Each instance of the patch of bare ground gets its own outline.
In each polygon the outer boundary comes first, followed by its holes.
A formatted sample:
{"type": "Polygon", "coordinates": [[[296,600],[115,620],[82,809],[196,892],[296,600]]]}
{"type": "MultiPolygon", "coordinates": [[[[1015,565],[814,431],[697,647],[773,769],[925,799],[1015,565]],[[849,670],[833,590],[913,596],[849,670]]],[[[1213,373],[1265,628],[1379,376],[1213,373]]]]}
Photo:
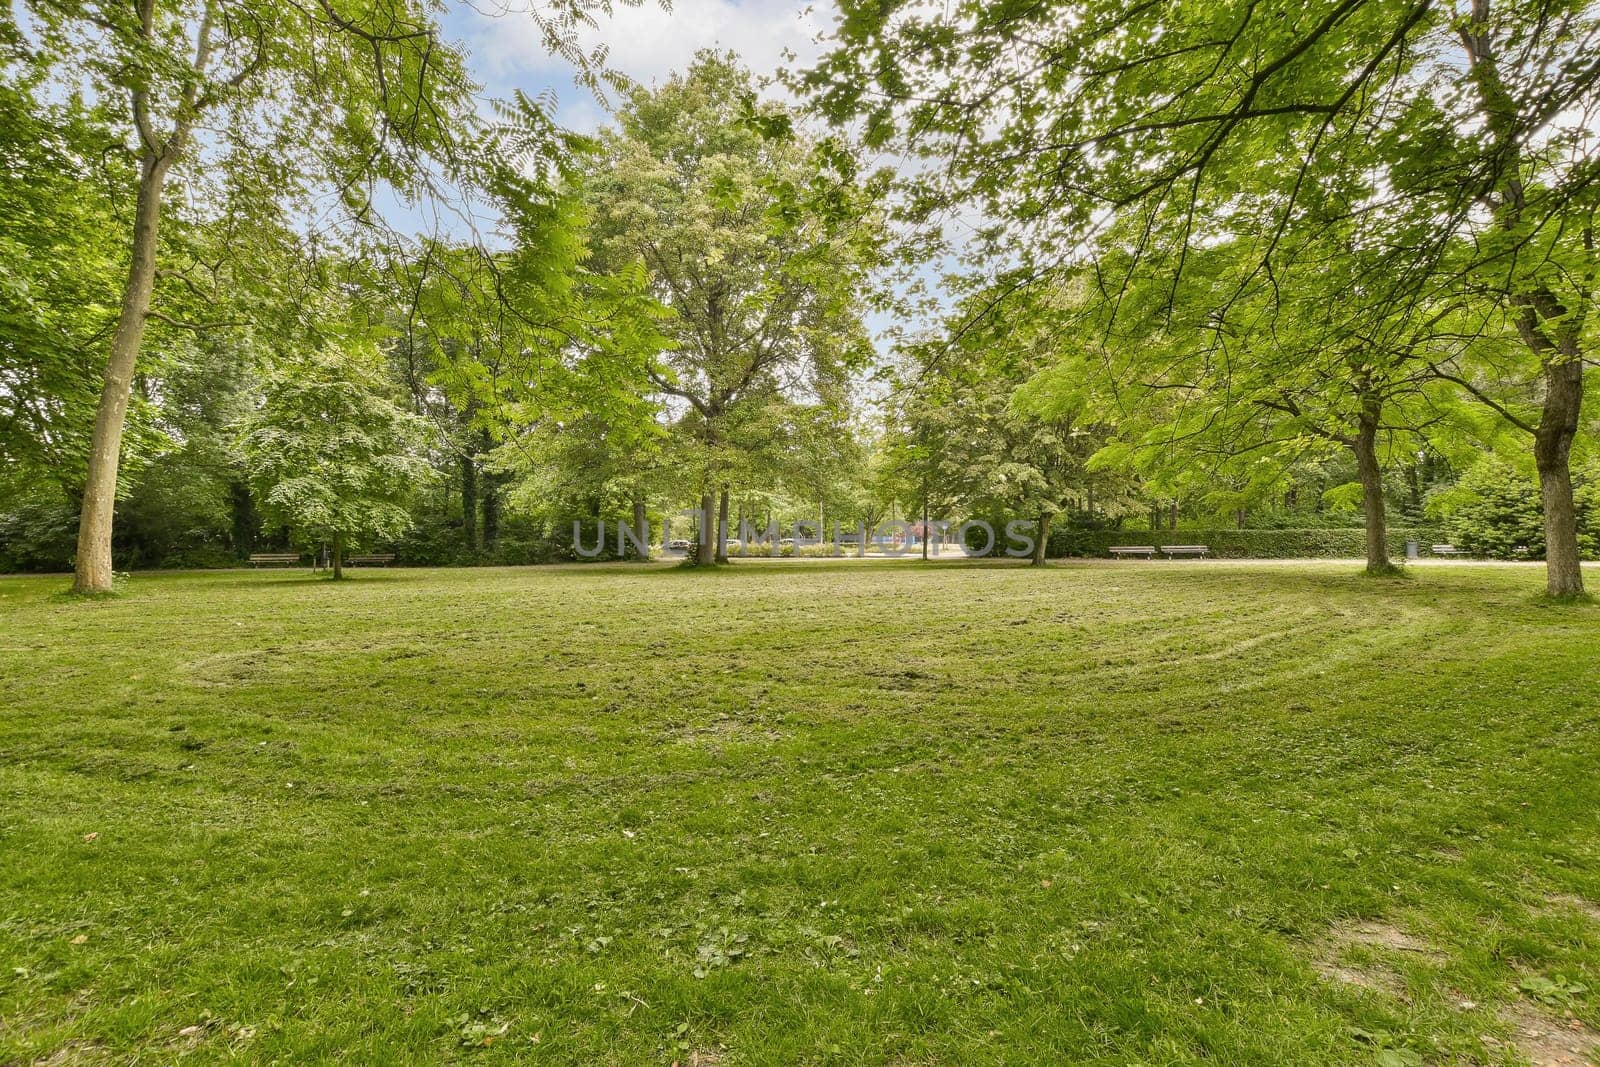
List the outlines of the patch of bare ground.
{"type": "Polygon", "coordinates": [[[759,720],[749,720],[723,715],[703,724],[679,726],[665,731],[666,735],[679,743],[703,745],[716,745],[720,743],[777,743],[783,735],[759,720]]]}
{"type": "MultiPolygon", "coordinates": [[[[1500,1017],[1514,1030],[1509,1045],[1521,1057],[1535,1067],[1590,1067],[1600,1051],[1600,1033],[1580,1020],[1570,1017],[1556,1018],[1543,1014],[1524,1000],[1500,1009],[1500,1017]]],[[[1485,1043],[1499,1045],[1499,1040],[1485,1036],[1485,1043]]]]}
{"type": "Polygon", "coordinates": [[[690,1052],[684,1057],[673,1061],[674,1067],[715,1067],[723,1062],[723,1054],[719,1051],[698,1050],[690,1052]]]}
{"type": "Polygon", "coordinates": [[[1578,912],[1590,920],[1600,924],[1600,904],[1580,896],[1568,894],[1549,896],[1546,900],[1553,910],[1578,912]]]}
{"type": "Polygon", "coordinates": [[[1412,953],[1432,963],[1443,963],[1443,955],[1419,939],[1384,921],[1367,919],[1341,921],[1333,925],[1319,943],[1315,963],[1317,971],[1328,979],[1405,999],[1404,984],[1396,970],[1384,962],[1382,957],[1391,953],[1412,953]]]}

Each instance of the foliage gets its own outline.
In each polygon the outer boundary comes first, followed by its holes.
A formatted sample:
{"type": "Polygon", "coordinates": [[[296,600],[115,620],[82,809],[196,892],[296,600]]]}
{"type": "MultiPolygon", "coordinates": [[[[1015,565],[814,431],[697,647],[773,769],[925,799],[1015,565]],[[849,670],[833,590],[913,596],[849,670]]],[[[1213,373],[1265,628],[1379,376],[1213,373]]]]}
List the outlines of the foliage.
{"type": "MultiPolygon", "coordinates": [[[[106,126],[106,113],[75,98],[51,102],[40,65],[8,33],[4,15],[0,15],[0,156],[7,164],[0,186],[0,384],[0,477],[17,489],[23,481],[49,480],[63,486],[80,485],[87,458],[88,434],[99,392],[103,344],[115,319],[125,261],[114,202],[130,175],[106,126]]],[[[158,444],[149,429],[150,404],[135,403],[128,449],[132,469],[158,444]]]]}
{"type": "Polygon", "coordinates": [[[869,274],[880,257],[874,181],[859,183],[851,159],[829,144],[813,144],[797,131],[793,115],[777,105],[756,103],[753,77],[733,58],[703,51],[685,74],[630,95],[583,182],[597,262],[608,265],[643,264],[653,295],[673,313],[664,328],[669,340],[641,363],[655,391],[664,398],[663,417],[687,443],[675,451],[693,465],[695,487],[705,499],[737,473],[745,455],[773,446],[772,403],[842,404],[847,373],[868,363],[873,353],[861,318],[869,274]]]}
{"type": "Polygon", "coordinates": [[[1503,559],[1539,558],[1545,547],[1539,490],[1535,481],[1502,460],[1487,456],[1469,468],[1457,482],[1429,498],[1429,512],[1443,521],[1451,543],[1473,554],[1503,559]]]}
{"type": "MultiPolygon", "coordinates": [[[[1114,545],[1208,545],[1211,556],[1220,559],[1360,559],[1366,554],[1364,530],[1334,527],[1251,529],[1182,527],[1176,530],[1058,529],[1052,532],[1048,554],[1053,558],[1074,557],[1110,557],[1109,548],[1114,545]]],[[[1423,553],[1443,539],[1440,528],[1392,526],[1387,530],[1387,550],[1392,557],[1404,558],[1407,541],[1416,541],[1423,553]]]]}
{"type": "Polygon", "coordinates": [[[261,510],[268,520],[293,526],[301,542],[332,541],[336,552],[341,545],[396,538],[412,524],[406,502],[432,474],[422,450],[428,439],[428,424],[396,404],[379,372],[376,349],[357,341],[344,341],[286,365],[267,386],[260,409],[251,418],[243,442],[248,472],[260,495],[261,510]]]}

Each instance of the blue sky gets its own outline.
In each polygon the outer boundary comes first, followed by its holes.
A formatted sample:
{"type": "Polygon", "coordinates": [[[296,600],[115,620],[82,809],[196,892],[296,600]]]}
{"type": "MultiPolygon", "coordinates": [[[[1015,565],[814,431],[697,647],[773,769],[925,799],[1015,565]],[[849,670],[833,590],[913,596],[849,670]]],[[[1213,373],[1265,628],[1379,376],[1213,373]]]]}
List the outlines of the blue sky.
{"type": "MultiPolygon", "coordinates": [[[[647,85],[686,67],[698,49],[714,47],[735,50],[758,76],[772,73],[783,63],[786,50],[805,58],[815,55],[814,36],[831,23],[832,4],[808,4],[800,0],[674,0],[670,12],[649,0],[641,7],[618,6],[609,18],[601,16],[599,27],[582,33],[581,40],[586,49],[602,44],[609,49],[608,66],[647,85]]],[[[447,35],[469,48],[470,65],[490,96],[503,97],[518,87],[531,95],[549,89],[558,97],[557,119],[566,127],[586,133],[605,124],[605,109],[587,90],[574,84],[570,67],[546,53],[532,19],[525,12],[505,11],[505,0],[476,0],[454,4],[443,22],[447,35]]]]}

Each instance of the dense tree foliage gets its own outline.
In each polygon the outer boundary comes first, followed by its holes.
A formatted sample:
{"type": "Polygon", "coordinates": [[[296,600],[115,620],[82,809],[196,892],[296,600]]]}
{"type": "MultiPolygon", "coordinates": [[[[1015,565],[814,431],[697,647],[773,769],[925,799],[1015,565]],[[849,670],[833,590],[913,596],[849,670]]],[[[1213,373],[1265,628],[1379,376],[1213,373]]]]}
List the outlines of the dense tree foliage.
{"type": "MultiPolygon", "coordinates": [[[[1280,297],[1292,304],[1305,293],[1293,275],[1306,238],[1354,227],[1360,236],[1333,292],[1349,337],[1377,337],[1392,323],[1416,336],[1446,304],[1467,303],[1483,323],[1495,309],[1520,342],[1539,389],[1536,419],[1513,419],[1530,434],[1541,481],[1553,595],[1581,592],[1569,460],[1578,431],[1596,280],[1592,116],[1600,97],[1600,17],[1590,5],[1554,0],[1531,3],[1354,0],[1320,7],[1244,0],[1205,5],[1054,2],[1026,5],[847,2],[830,54],[798,80],[836,121],[861,121],[872,144],[898,143],[935,161],[908,182],[908,211],[917,220],[961,204],[981,210],[980,250],[1038,280],[1087,260],[1108,276],[1105,301],[1119,311],[1126,286],[1158,281],[1172,306],[1206,300],[1213,330],[1274,331],[1280,297]],[[1246,235],[1237,282],[1210,292],[1209,249],[1246,235]],[[1270,287],[1269,322],[1246,296],[1256,282],[1270,287]]],[[[1511,416],[1470,372],[1450,375],[1470,395],[1511,416]]]]}
{"type": "Polygon", "coordinates": [[[651,87],[614,76],[568,32],[603,3],[520,10],[614,107],[593,137],[557,129],[538,94],[487,103],[431,3],[280,5],[244,0],[27,0],[0,18],[0,566],[75,568],[78,590],[104,592],[118,566],[207,565],[324,541],[397,550],[412,563],[532,562],[590,554],[644,556],[617,528],[696,536],[693,563],[723,562],[740,532],[807,524],[796,544],[898,522],[930,552],[927,525],[981,518],[1032,543],[1034,563],[1073,538],[1112,529],[1364,527],[1369,572],[1393,571],[1393,524],[1423,524],[1481,554],[1545,556],[1553,595],[1581,592],[1580,554],[1593,553],[1593,359],[1599,15],[1574,2],[1353,0],[1318,9],[1230,0],[1207,6],[1056,0],[1030,6],[844,1],[830,50],[788,80],[787,103],[736,56],[709,52],[651,87]]]}

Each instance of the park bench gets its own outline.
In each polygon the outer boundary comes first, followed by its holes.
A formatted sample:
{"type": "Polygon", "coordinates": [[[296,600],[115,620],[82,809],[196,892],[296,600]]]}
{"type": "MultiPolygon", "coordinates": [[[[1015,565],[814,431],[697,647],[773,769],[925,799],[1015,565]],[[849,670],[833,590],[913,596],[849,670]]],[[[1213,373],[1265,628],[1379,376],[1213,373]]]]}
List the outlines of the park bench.
{"type": "Polygon", "coordinates": [[[1142,556],[1147,559],[1153,558],[1157,550],[1154,546],[1110,546],[1108,550],[1115,558],[1123,558],[1129,556],[1142,556]]]}
{"type": "Polygon", "coordinates": [[[249,556],[248,561],[253,567],[264,565],[277,565],[292,566],[298,564],[301,558],[300,553],[254,553],[249,556]]]}
{"type": "Polygon", "coordinates": [[[1448,557],[1468,555],[1467,551],[1456,547],[1452,544],[1444,543],[1446,544],[1435,544],[1431,546],[1431,553],[1435,556],[1448,557]]]}
{"type": "Polygon", "coordinates": [[[395,554],[371,554],[348,556],[345,561],[346,565],[354,566],[363,565],[387,565],[393,563],[395,559],[395,554]]]}
{"type": "Polygon", "coordinates": [[[1162,551],[1169,557],[1174,558],[1180,556],[1198,557],[1203,558],[1209,554],[1209,545],[1168,545],[1162,547],[1162,551]]]}

